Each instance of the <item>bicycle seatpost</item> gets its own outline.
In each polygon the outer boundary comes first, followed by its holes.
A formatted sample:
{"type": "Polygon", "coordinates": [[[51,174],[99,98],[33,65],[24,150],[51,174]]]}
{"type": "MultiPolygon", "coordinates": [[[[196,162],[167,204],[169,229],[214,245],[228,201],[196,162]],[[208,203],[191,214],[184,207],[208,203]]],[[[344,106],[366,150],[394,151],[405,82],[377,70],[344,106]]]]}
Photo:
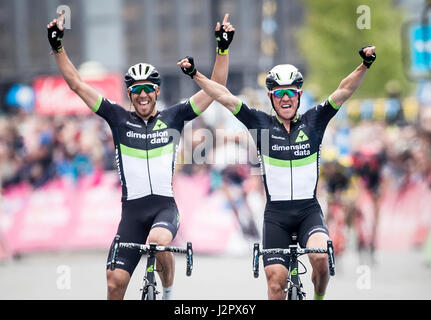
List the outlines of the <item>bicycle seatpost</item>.
{"type": "Polygon", "coordinates": [[[297,233],[292,233],[291,238],[294,245],[298,244],[297,243],[297,233]]]}

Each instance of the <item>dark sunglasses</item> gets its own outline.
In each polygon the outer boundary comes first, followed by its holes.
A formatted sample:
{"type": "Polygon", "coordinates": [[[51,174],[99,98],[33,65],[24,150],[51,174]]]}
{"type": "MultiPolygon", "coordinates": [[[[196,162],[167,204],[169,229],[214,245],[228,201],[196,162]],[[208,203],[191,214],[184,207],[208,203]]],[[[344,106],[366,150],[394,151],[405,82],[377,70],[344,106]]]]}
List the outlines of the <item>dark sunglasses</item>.
{"type": "Polygon", "coordinates": [[[274,96],[278,98],[282,98],[286,93],[289,98],[290,98],[298,96],[301,91],[300,89],[292,89],[288,88],[290,89],[279,89],[271,91],[271,92],[274,96]]]}
{"type": "Polygon", "coordinates": [[[140,95],[143,89],[146,94],[153,92],[156,90],[157,86],[156,84],[142,84],[140,85],[136,85],[131,87],[130,89],[131,93],[137,94],[140,95]]]}

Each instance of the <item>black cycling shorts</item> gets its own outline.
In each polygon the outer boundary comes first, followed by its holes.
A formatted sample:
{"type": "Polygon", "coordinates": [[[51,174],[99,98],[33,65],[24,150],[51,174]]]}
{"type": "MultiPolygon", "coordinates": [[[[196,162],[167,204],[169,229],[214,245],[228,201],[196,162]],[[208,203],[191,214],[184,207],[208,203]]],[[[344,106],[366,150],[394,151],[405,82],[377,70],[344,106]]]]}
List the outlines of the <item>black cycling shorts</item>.
{"type": "MultiPolygon", "coordinates": [[[[305,248],[309,237],[313,234],[318,232],[322,232],[330,236],[324,218],[323,213],[317,199],[305,199],[307,200],[277,201],[267,202],[264,215],[263,234],[263,249],[276,248],[288,248],[292,241],[291,237],[292,233],[296,233],[298,242],[301,248],[305,248]]],[[[275,264],[281,264],[289,269],[289,256],[280,254],[271,254],[267,255],[263,255],[264,266],[275,264]]]]}
{"type": "MultiPolygon", "coordinates": [[[[139,199],[122,201],[122,214],[117,233],[120,237],[120,242],[129,242],[145,244],[150,231],[153,227],[162,227],[168,229],[172,234],[173,238],[175,238],[179,225],[179,215],[176,203],[173,197],[169,197],[156,195],[151,195],[139,199]]],[[[139,261],[141,256],[137,250],[121,248],[118,252],[116,267],[128,271],[131,276],[139,261]]],[[[110,265],[113,244],[112,242],[107,261],[107,269],[110,265]]]]}

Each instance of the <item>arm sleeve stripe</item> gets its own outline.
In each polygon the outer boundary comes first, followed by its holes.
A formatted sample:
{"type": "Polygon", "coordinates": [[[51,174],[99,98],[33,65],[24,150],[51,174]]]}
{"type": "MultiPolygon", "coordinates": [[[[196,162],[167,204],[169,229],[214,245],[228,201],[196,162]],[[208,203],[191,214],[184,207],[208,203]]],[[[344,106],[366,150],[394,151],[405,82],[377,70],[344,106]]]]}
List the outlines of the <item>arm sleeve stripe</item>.
{"type": "Polygon", "coordinates": [[[102,97],[103,96],[99,95],[96,103],[91,109],[92,111],[96,113],[98,110],[102,102],[102,97]]]}
{"type": "Polygon", "coordinates": [[[199,116],[202,112],[202,111],[198,109],[192,98],[190,98],[189,101],[192,108],[195,114],[199,116]]]}
{"type": "Polygon", "coordinates": [[[335,103],[332,99],[333,98],[329,97],[328,100],[331,105],[335,110],[339,110],[341,106],[339,106],[336,104],[335,103]]]}
{"type": "Polygon", "coordinates": [[[240,110],[242,105],[242,101],[240,100],[239,100],[235,110],[234,109],[233,113],[235,116],[240,110]]]}

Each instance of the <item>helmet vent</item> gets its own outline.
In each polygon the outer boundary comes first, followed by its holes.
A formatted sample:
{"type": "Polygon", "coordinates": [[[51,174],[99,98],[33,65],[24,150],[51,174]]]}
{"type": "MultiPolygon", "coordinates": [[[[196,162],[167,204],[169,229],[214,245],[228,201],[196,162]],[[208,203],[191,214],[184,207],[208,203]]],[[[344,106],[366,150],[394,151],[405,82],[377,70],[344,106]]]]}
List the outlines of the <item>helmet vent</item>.
{"type": "Polygon", "coordinates": [[[155,67],[149,64],[145,63],[137,63],[129,68],[125,76],[125,81],[127,89],[136,82],[139,81],[149,81],[159,86],[161,85],[161,80],[158,72],[155,67]]]}

